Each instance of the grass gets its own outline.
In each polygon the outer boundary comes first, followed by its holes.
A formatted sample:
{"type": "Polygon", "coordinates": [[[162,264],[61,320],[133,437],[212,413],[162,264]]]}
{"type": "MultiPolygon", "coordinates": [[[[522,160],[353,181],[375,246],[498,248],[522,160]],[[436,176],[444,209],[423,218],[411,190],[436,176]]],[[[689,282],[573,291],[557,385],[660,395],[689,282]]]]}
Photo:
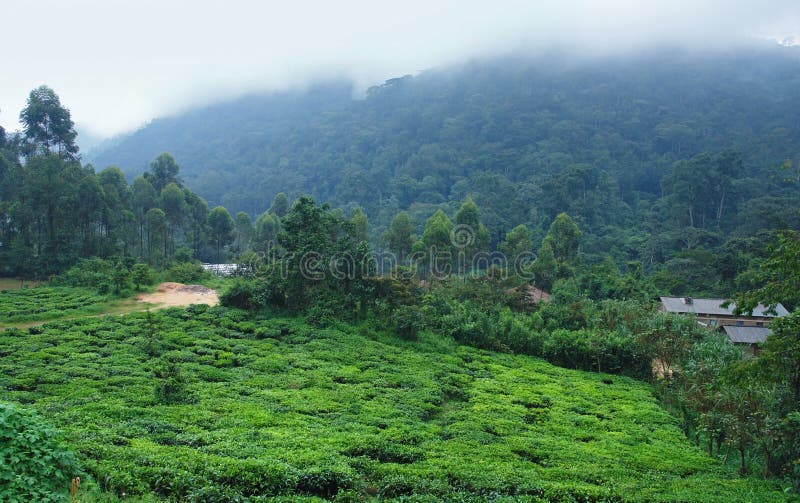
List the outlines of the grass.
{"type": "Polygon", "coordinates": [[[105,497],[132,493],[148,500],[229,501],[239,497],[294,495],[352,501],[375,498],[438,501],[445,499],[548,501],[783,501],[786,497],[765,481],[739,478],[684,439],[675,419],[658,406],[648,385],[633,379],[561,369],[534,358],[492,353],[459,346],[427,333],[417,343],[403,342],[365,328],[315,329],[294,318],[253,319],[244,313],[223,308],[193,307],[126,316],[60,321],[29,329],[0,332],[0,389],[6,390],[3,399],[37,409],[63,432],[105,497]],[[156,397],[156,372],[167,360],[177,363],[188,384],[183,403],[165,404],[156,397]]]}

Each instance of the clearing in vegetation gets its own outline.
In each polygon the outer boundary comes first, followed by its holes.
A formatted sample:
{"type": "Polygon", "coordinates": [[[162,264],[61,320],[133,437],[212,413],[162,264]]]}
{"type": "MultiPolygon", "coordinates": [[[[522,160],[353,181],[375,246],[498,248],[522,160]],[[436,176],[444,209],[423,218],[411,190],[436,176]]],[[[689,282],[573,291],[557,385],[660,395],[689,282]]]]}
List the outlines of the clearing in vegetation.
{"type": "Polygon", "coordinates": [[[26,330],[13,329],[0,333],[0,389],[5,390],[3,399],[35,409],[64,432],[88,475],[107,492],[188,501],[229,501],[239,497],[293,495],[350,500],[375,497],[423,500],[512,498],[524,501],[782,501],[787,497],[762,480],[739,478],[687,441],[674,418],[657,405],[649,385],[629,378],[562,369],[535,358],[494,353],[460,346],[424,332],[421,342],[407,342],[343,324],[336,329],[316,329],[295,318],[256,319],[241,311],[219,307],[196,306],[116,317],[60,321],[26,330]]]}
{"type": "Polygon", "coordinates": [[[144,294],[140,294],[137,298],[138,301],[154,305],[157,307],[183,307],[195,304],[202,304],[211,306],[215,306],[219,304],[219,299],[216,291],[201,285],[186,285],[179,283],[167,282],[159,285],[156,289],[154,293],[144,294]]]}

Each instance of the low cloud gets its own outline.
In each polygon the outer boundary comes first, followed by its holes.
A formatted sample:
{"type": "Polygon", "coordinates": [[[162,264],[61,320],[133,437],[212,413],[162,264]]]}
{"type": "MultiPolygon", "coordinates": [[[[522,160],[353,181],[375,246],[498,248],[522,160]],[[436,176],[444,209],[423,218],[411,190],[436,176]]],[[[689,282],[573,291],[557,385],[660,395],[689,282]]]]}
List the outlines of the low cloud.
{"type": "Polygon", "coordinates": [[[362,87],[396,76],[466,59],[514,51],[532,51],[561,47],[592,55],[634,51],[664,43],[688,48],[717,49],[764,39],[781,40],[800,35],[800,4],[796,1],[709,1],[497,0],[492,2],[428,1],[383,2],[344,0],[339,2],[169,1],[141,0],[137,2],[98,0],[50,1],[4,0],[0,6],[0,43],[5,48],[0,83],[0,124],[9,129],[17,129],[17,118],[29,91],[44,82],[54,88],[72,111],[74,120],[95,134],[111,135],[137,127],[147,120],[194,106],[254,91],[287,89],[325,78],[346,77],[362,87]]]}

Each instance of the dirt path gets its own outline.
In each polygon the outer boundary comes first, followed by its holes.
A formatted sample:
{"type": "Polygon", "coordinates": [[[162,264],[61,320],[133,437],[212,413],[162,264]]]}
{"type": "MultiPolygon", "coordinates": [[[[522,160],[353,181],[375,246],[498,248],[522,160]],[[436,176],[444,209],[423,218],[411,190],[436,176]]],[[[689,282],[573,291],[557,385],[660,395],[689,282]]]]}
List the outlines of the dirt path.
{"type": "Polygon", "coordinates": [[[219,305],[219,299],[216,291],[200,285],[186,285],[179,283],[172,283],[168,282],[159,285],[154,293],[142,294],[137,297],[137,301],[142,303],[153,304],[155,308],[176,307],[182,307],[194,304],[205,304],[211,306],[219,305]]]}

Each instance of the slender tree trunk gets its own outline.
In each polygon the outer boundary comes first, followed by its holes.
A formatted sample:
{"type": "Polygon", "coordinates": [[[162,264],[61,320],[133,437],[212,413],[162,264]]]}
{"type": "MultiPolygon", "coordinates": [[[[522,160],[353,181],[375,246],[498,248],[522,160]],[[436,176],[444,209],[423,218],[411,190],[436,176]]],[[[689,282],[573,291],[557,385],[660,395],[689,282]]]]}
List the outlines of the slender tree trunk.
{"type": "Polygon", "coordinates": [[[764,478],[766,479],[770,477],[771,473],[770,469],[771,459],[771,453],[765,441],[763,448],[764,452],[764,478]]]}
{"type": "Polygon", "coordinates": [[[741,476],[746,474],[746,469],[745,450],[743,445],[739,445],[740,459],[740,472],[741,476]]]}

